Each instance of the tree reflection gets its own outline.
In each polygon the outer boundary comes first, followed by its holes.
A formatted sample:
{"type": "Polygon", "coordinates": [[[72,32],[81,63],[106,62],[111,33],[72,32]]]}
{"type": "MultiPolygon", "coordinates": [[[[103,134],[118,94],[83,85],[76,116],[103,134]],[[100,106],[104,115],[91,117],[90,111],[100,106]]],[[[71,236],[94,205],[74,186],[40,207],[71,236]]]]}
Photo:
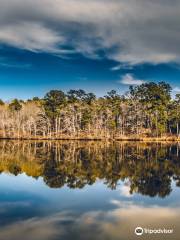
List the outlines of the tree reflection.
{"type": "Polygon", "coordinates": [[[92,185],[99,179],[103,180],[107,187],[112,189],[116,189],[119,181],[128,181],[130,185],[130,194],[137,193],[153,197],[156,196],[163,198],[171,193],[171,183],[173,179],[178,187],[180,184],[180,149],[178,144],[146,143],[103,142],[63,141],[54,142],[50,141],[32,141],[0,141],[0,172],[7,172],[16,175],[24,173],[35,178],[42,177],[45,183],[52,188],[60,188],[64,186],[71,188],[82,188],[87,185],[92,185]]]}

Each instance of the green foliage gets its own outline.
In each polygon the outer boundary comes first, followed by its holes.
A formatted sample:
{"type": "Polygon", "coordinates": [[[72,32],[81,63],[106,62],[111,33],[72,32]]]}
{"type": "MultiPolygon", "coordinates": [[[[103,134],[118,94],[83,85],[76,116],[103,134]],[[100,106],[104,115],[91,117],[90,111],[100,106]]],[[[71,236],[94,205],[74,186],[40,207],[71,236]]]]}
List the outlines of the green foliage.
{"type": "Polygon", "coordinates": [[[168,117],[167,110],[168,112],[168,105],[170,104],[171,98],[171,87],[168,83],[161,82],[157,84],[153,82],[149,82],[151,83],[145,83],[139,86],[134,87],[130,87],[130,94],[132,98],[138,101],[142,104],[143,104],[145,113],[151,116],[151,122],[153,126],[154,129],[156,129],[156,135],[160,135],[166,132],[167,123],[168,117]]]}
{"type": "Polygon", "coordinates": [[[22,105],[21,105],[19,100],[18,99],[14,99],[9,105],[9,109],[12,111],[20,111],[22,107],[22,105]]]}
{"type": "Polygon", "coordinates": [[[169,105],[169,113],[168,117],[169,123],[169,127],[171,127],[171,130],[173,133],[176,132],[178,136],[179,134],[180,128],[179,130],[180,122],[180,94],[177,94],[175,98],[169,105]]]}
{"type": "Polygon", "coordinates": [[[64,92],[59,90],[52,90],[46,94],[44,98],[43,104],[45,111],[46,115],[50,118],[53,119],[58,116],[61,109],[65,106],[66,102],[66,96],[64,92]]]}
{"type": "Polygon", "coordinates": [[[0,104],[1,106],[5,104],[1,98],[0,100],[0,104]]]}
{"type": "Polygon", "coordinates": [[[4,118],[2,128],[4,135],[12,135],[16,128],[19,137],[21,133],[29,132],[27,134],[38,136],[61,138],[61,136],[76,137],[85,137],[86,135],[90,137],[115,138],[119,138],[130,135],[133,137],[155,137],[171,135],[175,135],[180,136],[180,94],[177,94],[175,99],[171,99],[171,86],[163,82],[158,83],[148,82],[135,87],[131,86],[128,93],[124,95],[120,95],[117,91],[113,90],[109,91],[104,97],[97,98],[93,93],[89,93],[81,89],[77,90],[71,90],[66,93],[60,90],[52,90],[47,93],[42,100],[37,97],[26,101],[14,99],[8,106],[0,101],[1,109],[1,116],[4,118]],[[3,114],[9,109],[13,112],[22,112],[18,116],[10,112],[3,114]],[[15,117],[11,121],[7,121],[9,125],[5,126],[6,119],[15,117]],[[23,112],[21,110],[23,106],[23,112]],[[13,125],[17,127],[12,127],[13,125]]]}
{"type": "Polygon", "coordinates": [[[151,109],[155,108],[160,105],[167,105],[171,98],[171,86],[168,84],[164,82],[157,83],[151,82],[149,83],[145,83],[141,85],[134,87],[131,86],[130,89],[130,94],[141,102],[145,104],[149,104],[151,109]]]}
{"type": "Polygon", "coordinates": [[[96,96],[92,93],[86,93],[84,90],[80,89],[78,90],[72,90],[68,91],[67,95],[68,99],[68,100],[70,103],[74,103],[77,102],[82,101],[88,104],[91,104],[96,98],[96,96]]]}
{"type": "Polygon", "coordinates": [[[36,102],[40,101],[40,98],[38,97],[33,97],[33,99],[32,100],[36,102]]]}

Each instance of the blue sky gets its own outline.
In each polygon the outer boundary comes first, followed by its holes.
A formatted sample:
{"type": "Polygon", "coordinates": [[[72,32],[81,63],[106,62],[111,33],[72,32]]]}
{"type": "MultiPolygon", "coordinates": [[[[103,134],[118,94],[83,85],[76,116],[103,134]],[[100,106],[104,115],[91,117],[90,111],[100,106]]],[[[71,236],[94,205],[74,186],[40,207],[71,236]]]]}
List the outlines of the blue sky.
{"type": "Polygon", "coordinates": [[[94,92],[99,96],[105,95],[107,91],[113,89],[118,90],[121,94],[127,91],[130,85],[136,85],[150,81],[165,81],[171,84],[173,88],[173,94],[180,92],[180,50],[179,45],[180,33],[179,29],[180,15],[180,3],[176,0],[172,0],[171,4],[166,0],[151,1],[143,0],[137,0],[136,4],[131,0],[114,0],[110,1],[104,0],[69,0],[68,2],[64,0],[41,0],[33,1],[27,0],[25,5],[23,0],[15,0],[12,2],[9,0],[0,0],[0,98],[7,100],[14,98],[21,98],[26,99],[34,96],[38,96],[42,97],[46,92],[52,89],[60,89],[65,90],[82,88],[83,89],[94,92]]]}

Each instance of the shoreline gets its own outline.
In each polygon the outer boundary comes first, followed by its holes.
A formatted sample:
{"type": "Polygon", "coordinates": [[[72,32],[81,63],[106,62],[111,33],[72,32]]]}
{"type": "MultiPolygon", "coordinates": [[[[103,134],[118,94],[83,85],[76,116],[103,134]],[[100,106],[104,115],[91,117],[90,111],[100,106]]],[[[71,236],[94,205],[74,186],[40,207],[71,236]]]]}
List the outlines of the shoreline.
{"type": "Polygon", "coordinates": [[[0,137],[0,140],[8,140],[29,141],[27,140],[32,141],[105,141],[124,142],[164,142],[180,142],[180,137],[175,137],[171,136],[173,137],[121,137],[113,138],[97,137],[0,137]]]}

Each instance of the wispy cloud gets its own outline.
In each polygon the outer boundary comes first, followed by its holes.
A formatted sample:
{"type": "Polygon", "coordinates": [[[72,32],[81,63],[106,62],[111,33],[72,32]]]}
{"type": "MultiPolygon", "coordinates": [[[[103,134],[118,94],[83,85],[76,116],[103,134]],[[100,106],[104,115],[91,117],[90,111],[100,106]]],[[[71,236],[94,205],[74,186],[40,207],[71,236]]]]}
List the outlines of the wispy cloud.
{"type": "Polygon", "coordinates": [[[140,85],[144,83],[146,81],[138,79],[137,79],[131,74],[125,74],[120,81],[117,81],[120,83],[126,85],[140,85]]]}
{"type": "Polygon", "coordinates": [[[10,59],[2,57],[0,57],[0,67],[9,68],[15,68],[24,69],[28,69],[32,67],[32,64],[28,63],[19,62],[15,62],[10,59]]]}
{"type": "Polygon", "coordinates": [[[0,62],[0,67],[11,68],[18,68],[23,69],[21,68],[26,69],[32,68],[31,67],[32,65],[31,64],[27,64],[21,63],[23,64],[18,63],[20,64],[10,63],[6,63],[0,62]]]}
{"type": "Polygon", "coordinates": [[[122,63],[120,64],[115,66],[111,68],[111,71],[127,70],[132,70],[133,68],[133,66],[126,63],[122,63]]]}
{"type": "Polygon", "coordinates": [[[55,53],[60,53],[61,51],[58,47],[59,44],[64,43],[64,41],[63,37],[59,35],[59,34],[52,30],[39,23],[22,22],[22,23],[18,22],[20,23],[14,23],[10,25],[6,26],[2,26],[0,32],[0,42],[2,42],[15,47],[24,49],[36,52],[39,51],[43,51],[55,53]]]}

